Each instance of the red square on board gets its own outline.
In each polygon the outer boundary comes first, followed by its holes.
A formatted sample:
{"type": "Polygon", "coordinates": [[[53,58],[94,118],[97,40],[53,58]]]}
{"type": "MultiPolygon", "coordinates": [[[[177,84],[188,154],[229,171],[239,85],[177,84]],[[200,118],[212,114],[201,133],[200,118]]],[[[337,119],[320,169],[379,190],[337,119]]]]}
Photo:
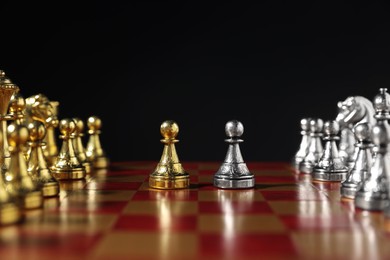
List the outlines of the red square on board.
{"type": "Polygon", "coordinates": [[[287,234],[242,234],[238,235],[234,234],[231,237],[230,234],[200,234],[200,256],[205,257],[218,257],[218,259],[244,259],[248,257],[253,257],[253,259],[293,259],[297,256],[297,252],[289,235],[287,234]]]}
{"type": "Polygon", "coordinates": [[[186,231],[192,231],[196,230],[197,226],[197,216],[178,216],[168,215],[164,216],[162,215],[158,216],[142,215],[124,215],[119,217],[119,218],[114,226],[114,229],[119,230],[132,230],[141,231],[139,230],[148,231],[162,231],[162,230],[175,232],[186,231]]]}
{"type": "Polygon", "coordinates": [[[223,214],[226,212],[232,212],[235,214],[272,214],[273,212],[267,202],[263,201],[199,201],[199,213],[218,214],[223,214]]]}

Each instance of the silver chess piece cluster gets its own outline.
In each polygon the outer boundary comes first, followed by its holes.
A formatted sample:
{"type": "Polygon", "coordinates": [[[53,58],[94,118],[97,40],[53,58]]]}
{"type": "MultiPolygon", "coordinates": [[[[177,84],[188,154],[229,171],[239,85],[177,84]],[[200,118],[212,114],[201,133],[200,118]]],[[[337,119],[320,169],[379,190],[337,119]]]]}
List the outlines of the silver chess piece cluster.
{"type": "Polygon", "coordinates": [[[390,218],[390,127],[388,123],[390,116],[390,96],[385,88],[380,88],[378,94],[374,97],[373,102],[364,97],[358,96],[349,97],[345,100],[338,103],[338,114],[334,120],[327,121],[323,124],[321,119],[315,118],[305,118],[301,120],[301,127],[302,141],[293,161],[294,166],[297,172],[305,174],[310,174],[313,181],[328,182],[341,182],[340,193],[342,198],[354,200],[355,207],[367,210],[384,210],[385,214],[390,218]]]}

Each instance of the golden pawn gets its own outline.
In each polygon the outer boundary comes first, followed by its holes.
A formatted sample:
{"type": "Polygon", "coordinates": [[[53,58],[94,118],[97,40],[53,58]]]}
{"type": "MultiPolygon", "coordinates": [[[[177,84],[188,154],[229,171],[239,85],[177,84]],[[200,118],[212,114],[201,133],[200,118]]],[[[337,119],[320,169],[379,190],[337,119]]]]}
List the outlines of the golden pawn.
{"type": "Polygon", "coordinates": [[[101,146],[99,135],[101,132],[100,130],[102,125],[101,121],[98,117],[94,116],[90,116],[92,117],[89,117],[87,123],[89,128],[88,133],[90,134],[89,139],[86,150],[86,154],[89,159],[89,160],[93,162],[93,167],[98,169],[107,168],[108,168],[109,164],[109,160],[106,156],[101,146]]]}
{"type": "Polygon", "coordinates": [[[73,134],[74,140],[73,138],[73,143],[76,155],[80,162],[85,168],[87,174],[91,173],[91,163],[88,159],[85,152],[84,146],[82,140],[82,136],[84,136],[83,132],[84,130],[84,125],[83,121],[79,118],[73,118],[74,122],[75,122],[76,126],[75,130],[73,134]]]}
{"type": "Polygon", "coordinates": [[[30,97],[26,98],[26,118],[39,121],[45,124],[46,129],[46,133],[44,141],[45,145],[46,144],[43,148],[44,154],[47,161],[51,167],[56,159],[58,154],[58,150],[56,142],[56,138],[55,129],[58,127],[59,121],[57,117],[58,113],[58,108],[59,102],[55,101],[50,101],[45,95],[41,94],[37,94],[30,97]]]}
{"type": "MultiPolygon", "coordinates": [[[[9,105],[8,110],[9,110],[9,114],[13,119],[15,124],[20,125],[24,125],[26,124],[26,120],[25,113],[26,105],[25,100],[20,93],[21,92],[17,92],[12,95],[9,105]]],[[[23,152],[25,156],[26,161],[28,157],[28,151],[27,147],[24,147],[23,152]]]]}
{"type": "Polygon", "coordinates": [[[160,132],[164,138],[160,141],[164,144],[164,148],[162,156],[154,172],[150,176],[149,181],[149,185],[151,188],[164,189],[177,189],[188,188],[190,183],[189,180],[189,174],[185,172],[185,171],[180,162],[175,148],[175,143],[179,141],[175,139],[179,131],[179,128],[176,122],[168,120],[163,122],[160,128],[160,132]]]}
{"type": "Polygon", "coordinates": [[[46,130],[43,123],[38,121],[34,121],[28,124],[29,136],[28,148],[28,152],[29,156],[27,164],[27,170],[30,175],[33,179],[35,181],[41,185],[41,189],[44,197],[50,197],[57,196],[60,190],[58,181],[52,176],[48,168],[47,163],[44,157],[42,146],[45,145],[43,141],[46,133],[46,130]]]}
{"type": "Polygon", "coordinates": [[[9,114],[13,117],[14,121],[17,125],[21,125],[25,123],[25,113],[26,105],[25,100],[22,95],[19,92],[12,95],[9,105],[9,114]]]}
{"type": "Polygon", "coordinates": [[[27,165],[22,150],[28,140],[29,134],[27,127],[22,125],[10,124],[7,129],[8,131],[8,141],[10,146],[9,148],[11,155],[10,166],[4,173],[6,184],[6,189],[11,195],[19,198],[24,209],[33,209],[42,207],[43,203],[43,197],[40,189],[27,172],[27,165]]]}
{"type": "Polygon", "coordinates": [[[73,145],[72,140],[74,135],[72,135],[76,128],[75,122],[71,119],[64,119],[60,121],[59,128],[62,135],[60,137],[63,141],[61,149],[58,156],[55,161],[54,165],[51,167],[51,171],[54,177],[58,180],[71,180],[84,179],[86,175],[85,167],[80,163],[76,156],[73,145]]]}

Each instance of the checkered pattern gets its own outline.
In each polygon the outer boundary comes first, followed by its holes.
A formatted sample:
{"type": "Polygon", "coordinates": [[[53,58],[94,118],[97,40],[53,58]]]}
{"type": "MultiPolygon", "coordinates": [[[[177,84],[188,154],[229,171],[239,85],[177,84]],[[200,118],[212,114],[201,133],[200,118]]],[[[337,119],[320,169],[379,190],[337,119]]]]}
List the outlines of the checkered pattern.
{"type": "Polygon", "coordinates": [[[0,259],[176,259],[302,259],[332,258],[337,259],[367,259],[390,258],[390,236],[383,227],[384,219],[380,212],[355,211],[352,202],[340,201],[339,183],[312,183],[309,175],[295,175],[287,163],[248,163],[248,167],[256,175],[256,188],[247,190],[220,190],[212,186],[213,175],[218,168],[219,163],[182,163],[191,176],[191,188],[184,190],[153,190],[148,188],[148,176],[156,165],[152,162],[113,163],[113,170],[97,172],[85,181],[61,183],[60,198],[45,200],[44,210],[26,212],[24,224],[0,228],[0,259]]]}

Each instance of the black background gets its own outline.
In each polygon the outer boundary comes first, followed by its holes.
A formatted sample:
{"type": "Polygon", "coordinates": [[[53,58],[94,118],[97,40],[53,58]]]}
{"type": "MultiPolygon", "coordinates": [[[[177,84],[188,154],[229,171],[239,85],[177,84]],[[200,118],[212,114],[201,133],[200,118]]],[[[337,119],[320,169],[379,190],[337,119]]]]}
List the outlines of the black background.
{"type": "Polygon", "coordinates": [[[387,4],[372,1],[361,5],[342,3],[316,2],[308,4],[266,2],[261,4],[243,4],[233,3],[213,4],[187,3],[95,1],[87,4],[54,1],[45,4],[34,1],[24,5],[15,0],[0,4],[1,37],[0,42],[0,66],[14,82],[19,84],[24,98],[40,92],[60,102],[60,118],[76,116],[85,119],[92,114],[102,117],[103,125],[101,138],[104,149],[112,160],[159,160],[162,150],[159,127],[164,119],[176,120],[180,127],[177,148],[181,160],[223,160],[226,150],[224,126],[229,119],[239,119],[246,127],[241,148],[246,161],[289,161],[296,151],[300,141],[299,119],[307,116],[333,119],[337,113],[337,102],[353,95],[362,95],[372,100],[380,87],[388,87],[390,80],[390,33],[389,10],[387,4]]]}

